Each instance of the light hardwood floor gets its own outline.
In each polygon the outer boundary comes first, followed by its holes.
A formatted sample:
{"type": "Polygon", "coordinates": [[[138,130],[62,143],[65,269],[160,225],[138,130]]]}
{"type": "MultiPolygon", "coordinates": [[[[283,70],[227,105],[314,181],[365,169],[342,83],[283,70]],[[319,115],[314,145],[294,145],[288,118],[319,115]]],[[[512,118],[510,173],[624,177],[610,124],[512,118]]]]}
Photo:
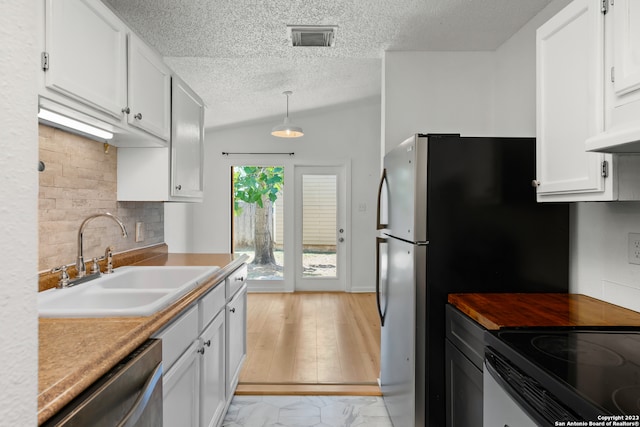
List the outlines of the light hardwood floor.
{"type": "Polygon", "coordinates": [[[374,293],[306,293],[253,293],[248,295],[247,326],[247,358],[241,372],[237,394],[379,394],[377,380],[379,373],[380,326],[374,293]]]}

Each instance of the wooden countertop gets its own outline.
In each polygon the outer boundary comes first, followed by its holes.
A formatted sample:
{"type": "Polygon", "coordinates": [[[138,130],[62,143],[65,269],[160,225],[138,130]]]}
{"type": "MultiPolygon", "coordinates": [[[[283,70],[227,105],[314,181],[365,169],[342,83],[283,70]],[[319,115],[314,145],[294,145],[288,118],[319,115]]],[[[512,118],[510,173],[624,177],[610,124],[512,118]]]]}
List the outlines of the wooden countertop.
{"type": "Polygon", "coordinates": [[[145,266],[221,266],[220,270],[216,271],[204,284],[187,294],[167,308],[151,316],[145,317],[99,318],[39,318],[38,426],[43,423],[99,378],[111,369],[117,363],[201,296],[214,287],[226,276],[247,260],[246,256],[236,256],[229,254],[169,254],[165,253],[131,264],[145,266]]]}
{"type": "Polygon", "coordinates": [[[507,327],[545,327],[572,326],[581,327],[640,326],[640,313],[581,294],[567,294],[539,293],[527,294],[472,293],[468,294],[449,294],[448,302],[489,330],[496,330],[507,327]]]}

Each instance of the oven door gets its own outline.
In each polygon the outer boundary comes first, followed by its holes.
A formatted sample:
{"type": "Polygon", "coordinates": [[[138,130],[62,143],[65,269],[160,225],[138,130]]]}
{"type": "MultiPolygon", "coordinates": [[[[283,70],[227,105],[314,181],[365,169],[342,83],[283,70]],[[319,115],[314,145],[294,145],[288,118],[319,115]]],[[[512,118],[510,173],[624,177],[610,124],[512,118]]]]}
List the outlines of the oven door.
{"type": "Polygon", "coordinates": [[[507,386],[503,388],[502,381],[496,371],[491,366],[490,361],[485,360],[483,376],[483,426],[526,427],[536,427],[540,425],[514,400],[506,389],[507,386]]]}

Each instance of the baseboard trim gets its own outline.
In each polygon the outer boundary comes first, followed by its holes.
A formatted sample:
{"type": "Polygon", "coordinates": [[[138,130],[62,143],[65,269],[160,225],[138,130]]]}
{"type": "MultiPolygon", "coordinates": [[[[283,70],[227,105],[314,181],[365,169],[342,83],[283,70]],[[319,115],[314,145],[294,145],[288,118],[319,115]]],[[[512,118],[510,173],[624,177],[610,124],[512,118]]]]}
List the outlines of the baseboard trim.
{"type": "Polygon", "coordinates": [[[239,395],[343,395],[366,396],[382,396],[380,389],[377,384],[269,384],[261,383],[259,384],[239,383],[234,394],[239,395]]]}

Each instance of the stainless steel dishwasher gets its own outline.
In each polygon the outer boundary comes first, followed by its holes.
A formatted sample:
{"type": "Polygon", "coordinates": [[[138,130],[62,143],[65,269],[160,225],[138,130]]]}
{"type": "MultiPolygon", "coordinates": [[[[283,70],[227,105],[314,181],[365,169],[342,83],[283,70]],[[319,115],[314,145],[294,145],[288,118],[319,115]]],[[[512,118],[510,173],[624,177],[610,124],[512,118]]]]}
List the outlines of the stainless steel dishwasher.
{"type": "Polygon", "coordinates": [[[160,340],[149,340],[123,359],[120,363],[62,409],[59,413],[42,425],[48,427],[58,426],[71,427],[155,427],[162,426],[163,419],[162,402],[162,349],[160,340]]]}

